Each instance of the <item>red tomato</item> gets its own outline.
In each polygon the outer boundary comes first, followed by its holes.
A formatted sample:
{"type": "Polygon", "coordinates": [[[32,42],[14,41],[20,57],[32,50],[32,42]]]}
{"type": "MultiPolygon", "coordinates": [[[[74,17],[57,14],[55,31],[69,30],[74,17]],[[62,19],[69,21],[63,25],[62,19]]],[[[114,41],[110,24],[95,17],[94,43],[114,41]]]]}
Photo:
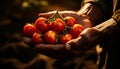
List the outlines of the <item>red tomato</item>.
{"type": "Polygon", "coordinates": [[[49,26],[50,29],[55,31],[58,32],[62,32],[63,31],[65,27],[64,22],[62,19],[56,19],[56,20],[50,23],[49,26]]]}
{"type": "Polygon", "coordinates": [[[42,34],[41,34],[37,32],[36,32],[33,34],[32,41],[35,45],[36,44],[43,43],[42,34]]]}
{"type": "Polygon", "coordinates": [[[69,41],[73,39],[73,38],[71,34],[67,34],[63,35],[60,39],[60,43],[64,44],[69,41]]]}
{"type": "Polygon", "coordinates": [[[41,31],[44,32],[46,32],[49,28],[48,29],[48,24],[46,22],[47,19],[43,17],[39,17],[35,22],[36,23],[34,23],[36,28],[41,31]]]}
{"type": "Polygon", "coordinates": [[[57,42],[56,37],[56,32],[52,30],[48,30],[50,31],[47,31],[44,35],[45,42],[49,44],[55,44],[57,42]]]}
{"type": "Polygon", "coordinates": [[[80,24],[74,24],[70,32],[70,34],[74,37],[72,38],[77,38],[79,35],[84,29],[84,27],[80,24]]]}
{"type": "Polygon", "coordinates": [[[66,25],[68,26],[72,26],[77,23],[76,19],[70,16],[66,16],[68,17],[65,17],[66,25]]]}
{"type": "Polygon", "coordinates": [[[27,24],[23,27],[23,31],[26,36],[31,36],[35,33],[33,32],[36,32],[36,28],[31,24],[27,24]]]}

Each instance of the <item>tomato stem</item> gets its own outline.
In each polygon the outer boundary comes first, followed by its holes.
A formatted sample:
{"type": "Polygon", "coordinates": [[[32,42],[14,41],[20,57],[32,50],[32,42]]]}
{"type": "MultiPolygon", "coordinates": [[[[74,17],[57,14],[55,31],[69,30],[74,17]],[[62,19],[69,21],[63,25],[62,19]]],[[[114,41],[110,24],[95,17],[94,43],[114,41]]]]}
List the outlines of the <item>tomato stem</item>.
{"type": "Polygon", "coordinates": [[[56,13],[55,13],[45,21],[49,22],[47,23],[55,21],[58,17],[59,18],[63,20],[65,22],[64,18],[57,12],[60,10],[57,10],[56,13]]]}
{"type": "Polygon", "coordinates": [[[65,34],[69,33],[72,27],[68,26],[66,26],[62,33],[63,34],[65,34]]]}
{"type": "Polygon", "coordinates": [[[65,19],[59,14],[59,10],[57,8],[56,12],[57,13],[55,13],[50,17],[46,20],[48,24],[49,23],[54,21],[58,18],[59,18],[63,20],[65,28],[66,29],[62,30],[64,31],[58,34],[64,34],[68,33],[71,29],[71,27],[66,25],[65,21],[66,23],[66,19],[65,19]]]}

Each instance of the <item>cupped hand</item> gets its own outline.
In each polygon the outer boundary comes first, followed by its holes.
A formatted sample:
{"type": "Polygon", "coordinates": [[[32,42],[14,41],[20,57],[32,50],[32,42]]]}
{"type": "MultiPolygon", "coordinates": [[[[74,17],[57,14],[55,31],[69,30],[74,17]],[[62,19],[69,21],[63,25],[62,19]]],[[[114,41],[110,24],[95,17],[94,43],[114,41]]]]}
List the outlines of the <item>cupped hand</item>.
{"type": "MultiPolygon", "coordinates": [[[[74,39],[73,39],[69,41],[65,44],[40,44],[34,45],[31,47],[35,52],[40,53],[47,56],[57,59],[61,59],[70,58],[74,57],[81,56],[87,53],[87,51],[91,49],[95,46],[100,42],[102,38],[102,34],[101,32],[96,30],[97,29],[91,28],[86,28],[79,36],[78,38],[74,39]]],[[[30,39],[32,38],[24,37],[23,41],[24,39],[24,43],[25,42],[29,44],[31,40],[30,39]]]]}
{"type": "MultiPolygon", "coordinates": [[[[86,15],[82,14],[84,15],[80,15],[76,13],[78,12],[70,11],[59,11],[59,14],[63,16],[63,17],[67,16],[71,16],[77,19],[77,23],[78,23],[82,24],[85,28],[85,30],[81,33],[79,37],[70,41],[65,44],[39,44],[31,46],[30,46],[35,52],[40,53],[53,58],[57,58],[59,59],[63,58],[63,59],[67,57],[74,57],[78,56],[83,55],[96,44],[96,39],[97,41],[99,37],[100,39],[100,32],[92,28],[89,27],[91,27],[91,23],[86,15]],[[90,46],[91,45],[93,46],[90,46]]],[[[45,13],[41,13],[37,16],[41,17],[45,17],[47,18],[49,17],[53,14],[57,12],[56,11],[52,11],[52,12],[45,13]]],[[[31,40],[32,39],[28,37],[24,37],[23,39],[25,43],[26,43],[30,45],[31,40]]]]}
{"type": "Polygon", "coordinates": [[[102,42],[100,41],[102,41],[104,36],[102,32],[98,30],[93,27],[91,28],[87,28],[83,31],[82,31],[78,37],[78,38],[72,40],[66,43],[70,45],[72,50],[77,50],[84,51],[85,52],[89,50],[98,44],[102,42]]]}

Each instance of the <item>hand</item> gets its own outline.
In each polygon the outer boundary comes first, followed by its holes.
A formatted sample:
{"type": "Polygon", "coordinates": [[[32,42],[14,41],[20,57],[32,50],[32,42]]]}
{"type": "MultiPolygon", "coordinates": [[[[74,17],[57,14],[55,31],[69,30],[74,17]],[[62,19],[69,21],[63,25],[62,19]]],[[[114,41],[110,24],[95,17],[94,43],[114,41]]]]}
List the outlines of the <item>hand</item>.
{"type": "MultiPolygon", "coordinates": [[[[35,52],[43,54],[56,59],[61,59],[74,57],[79,56],[81,56],[87,53],[87,51],[94,47],[97,44],[101,41],[102,37],[102,33],[93,28],[86,28],[80,35],[79,37],[70,41],[65,44],[39,44],[35,45],[32,47],[31,47],[35,52]]],[[[24,37],[24,41],[27,42],[31,41],[30,40],[30,38],[24,37]]]]}
{"type": "Polygon", "coordinates": [[[78,38],[72,40],[66,43],[70,45],[72,50],[78,50],[86,52],[87,51],[92,48],[99,43],[100,43],[103,38],[103,33],[102,32],[97,30],[97,29],[93,27],[94,28],[87,28],[83,31],[82,31],[78,37],[78,38]]]}
{"type": "MultiPolygon", "coordinates": [[[[54,58],[59,58],[72,57],[79,56],[85,54],[86,50],[83,49],[82,51],[82,47],[88,47],[84,45],[84,43],[86,44],[90,44],[87,42],[90,42],[88,38],[89,37],[85,37],[81,35],[77,38],[72,40],[65,44],[39,44],[32,46],[32,49],[37,52],[48,56],[54,58]],[[75,49],[79,47],[80,47],[79,49],[81,50],[79,50],[75,49]],[[82,46],[77,46],[80,45],[82,46]],[[74,44],[76,45],[73,45],[74,44]]],[[[80,15],[73,11],[59,11],[59,14],[63,16],[63,17],[67,16],[71,16],[77,19],[77,22],[81,24],[86,28],[91,27],[91,23],[87,17],[86,15],[80,15]]],[[[56,12],[54,11],[52,12],[45,13],[41,13],[37,16],[41,17],[45,17],[47,18],[49,17],[56,12]]],[[[31,41],[31,38],[25,37],[24,38],[24,42],[28,43],[28,45],[31,41]]],[[[87,33],[88,33],[88,31],[85,31],[84,34],[87,33]]],[[[87,34],[89,35],[90,35],[90,34],[87,34]]],[[[90,33],[92,32],[89,32],[90,33]]]]}
{"type": "MultiPolygon", "coordinates": [[[[71,16],[75,18],[77,22],[78,23],[82,24],[84,27],[85,28],[91,27],[92,25],[91,26],[91,21],[90,21],[88,16],[87,18],[87,16],[83,14],[79,14],[78,12],[72,11],[59,11],[58,13],[63,17],[67,16],[71,16]]],[[[48,18],[55,13],[56,13],[56,11],[52,11],[52,12],[43,13],[39,13],[38,16],[39,17],[44,17],[48,18]]]]}

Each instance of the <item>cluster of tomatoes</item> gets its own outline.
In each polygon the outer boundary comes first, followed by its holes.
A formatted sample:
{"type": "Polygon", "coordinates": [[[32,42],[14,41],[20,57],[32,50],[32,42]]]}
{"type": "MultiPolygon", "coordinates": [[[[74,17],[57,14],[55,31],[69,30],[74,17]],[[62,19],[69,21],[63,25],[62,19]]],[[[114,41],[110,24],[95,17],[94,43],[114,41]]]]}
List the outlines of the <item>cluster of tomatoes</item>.
{"type": "Polygon", "coordinates": [[[57,43],[64,44],[69,41],[73,39],[78,37],[80,33],[84,30],[84,28],[81,24],[77,23],[76,19],[73,17],[69,16],[63,17],[65,18],[56,17],[56,16],[61,14],[58,13],[53,16],[49,18],[41,17],[40,17],[37,19],[36,20],[33,24],[29,23],[25,25],[24,24],[23,30],[24,34],[29,37],[32,38],[32,43],[37,44],[43,43],[48,44],[55,44],[57,43]]]}

